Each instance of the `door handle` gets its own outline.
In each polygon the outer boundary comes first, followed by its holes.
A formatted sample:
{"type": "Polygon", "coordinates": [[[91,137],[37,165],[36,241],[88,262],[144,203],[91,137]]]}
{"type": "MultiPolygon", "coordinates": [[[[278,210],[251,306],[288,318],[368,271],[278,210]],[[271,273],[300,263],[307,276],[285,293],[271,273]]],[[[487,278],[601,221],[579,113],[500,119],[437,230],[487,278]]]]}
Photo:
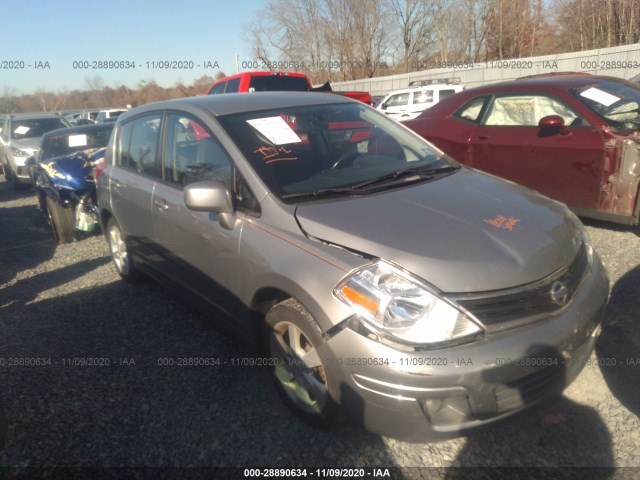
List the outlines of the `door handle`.
{"type": "Polygon", "coordinates": [[[480,135],[479,137],[478,135],[478,140],[488,140],[489,138],[489,136],[484,135],[480,135]]]}
{"type": "Polygon", "coordinates": [[[167,211],[169,208],[169,206],[166,201],[161,199],[162,200],[154,200],[154,205],[161,211],[167,211]]]}

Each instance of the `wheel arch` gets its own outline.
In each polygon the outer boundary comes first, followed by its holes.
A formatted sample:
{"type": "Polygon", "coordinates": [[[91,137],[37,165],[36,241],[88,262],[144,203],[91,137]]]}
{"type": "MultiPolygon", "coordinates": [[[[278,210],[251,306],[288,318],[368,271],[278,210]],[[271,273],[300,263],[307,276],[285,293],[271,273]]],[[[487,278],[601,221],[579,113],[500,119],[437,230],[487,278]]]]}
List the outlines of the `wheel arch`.
{"type": "Polygon", "coordinates": [[[261,329],[264,328],[264,319],[267,313],[272,307],[285,300],[291,298],[295,298],[293,295],[281,289],[273,287],[263,287],[254,293],[250,306],[251,308],[251,331],[255,346],[260,350],[261,329]]]}

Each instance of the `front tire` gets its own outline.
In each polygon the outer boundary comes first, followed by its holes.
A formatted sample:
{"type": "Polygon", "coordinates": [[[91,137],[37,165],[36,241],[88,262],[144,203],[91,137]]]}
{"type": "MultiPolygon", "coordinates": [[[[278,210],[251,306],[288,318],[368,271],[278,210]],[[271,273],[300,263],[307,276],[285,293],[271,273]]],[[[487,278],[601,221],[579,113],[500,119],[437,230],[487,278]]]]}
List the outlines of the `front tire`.
{"type": "Polygon", "coordinates": [[[311,314],[296,300],[291,298],[277,304],[269,310],[265,318],[265,327],[263,338],[265,351],[272,360],[271,373],[277,389],[290,409],[305,421],[315,426],[328,427],[336,423],[339,417],[339,407],[335,399],[337,395],[335,384],[319,349],[324,342],[321,332],[311,314]]]}
{"type": "Polygon", "coordinates": [[[117,221],[112,216],[107,223],[107,238],[113,262],[118,273],[123,280],[128,281],[134,281],[140,277],[140,273],[135,266],[125,240],[125,237],[117,221]]]}
{"type": "Polygon", "coordinates": [[[55,201],[48,197],[47,196],[46,202],[49,219],[51,223],[52,229],[57,242],[61,244],[73,242],[74,237],[75,214],[73,208],[65,208],[55,201]]]}

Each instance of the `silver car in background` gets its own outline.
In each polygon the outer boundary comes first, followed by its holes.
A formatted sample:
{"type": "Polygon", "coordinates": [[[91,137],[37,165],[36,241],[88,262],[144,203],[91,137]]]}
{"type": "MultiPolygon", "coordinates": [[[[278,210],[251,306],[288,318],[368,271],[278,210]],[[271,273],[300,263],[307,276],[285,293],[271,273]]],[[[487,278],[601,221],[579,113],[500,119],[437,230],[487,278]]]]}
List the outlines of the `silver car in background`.
{"type": "Polygon", "coordinates": [[[143,271],[209,312],[210,316],[262,350],[250,363],[267,366],[284,400],[295,413],[314,425],[330,425],[345,414],[375,433],[417,441],[448,437],[516,413],[550,395],[558,393],[578,375],[592,352],[608,299],[609,279],[579,220],[564,205],[514,184],[460,165],[403,126],[359,102],[326,93],[265,93],[258,95],[203,96],[144,105],[119,116],[97,182],[100,219],[117,271],[124,280],[135,280],[143,271]]]}
{"type": "Polygon", "coordinates": [[[42,136],[50,131],[71,126],[69,122],[58,115],[50,113],[26,113],[22,114],[10,114],[5,117],[0,130],[0,161],[3,167],[5,178],[16,190],[32,184],[32,180],[29,169],[25,164],[26,160],[38,153],[42,136]]]}

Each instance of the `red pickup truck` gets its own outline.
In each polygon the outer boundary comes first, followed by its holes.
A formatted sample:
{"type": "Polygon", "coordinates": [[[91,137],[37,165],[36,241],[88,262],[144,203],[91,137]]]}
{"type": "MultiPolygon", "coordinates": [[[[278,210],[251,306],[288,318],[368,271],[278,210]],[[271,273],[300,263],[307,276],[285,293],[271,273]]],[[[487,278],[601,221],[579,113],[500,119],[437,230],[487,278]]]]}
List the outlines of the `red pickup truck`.
{"type": "Polygon", "coordinates": [[[207,94],[273,91],[324,91],[331,92],[349,97],[370,105],[373,103],[369,92],[351,91],[345,91],[341,92],[333,91],[328,83],[318,88],[313,87],[308,76],[302,73],[294,72],[252,71],[237,74],[220,79],[213,83],[207,94]]]}

